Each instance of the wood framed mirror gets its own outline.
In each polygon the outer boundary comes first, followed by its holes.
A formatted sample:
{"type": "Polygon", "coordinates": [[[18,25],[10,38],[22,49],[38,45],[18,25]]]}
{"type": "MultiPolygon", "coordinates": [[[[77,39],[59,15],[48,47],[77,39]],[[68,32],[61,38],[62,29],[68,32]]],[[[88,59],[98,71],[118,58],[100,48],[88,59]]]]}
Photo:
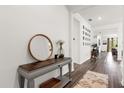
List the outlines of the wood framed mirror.
{"type": "Polygon", "coordinates": [[[28,49],[31,56],[35,59],[39,61],[45,61],[49,59],[50,59],[51,55],[52,57],[53,49],[53,45],[51,41],[46,35],[41,34],[37,34],[33,36],[30,40],[28,45],[28,49]]]}

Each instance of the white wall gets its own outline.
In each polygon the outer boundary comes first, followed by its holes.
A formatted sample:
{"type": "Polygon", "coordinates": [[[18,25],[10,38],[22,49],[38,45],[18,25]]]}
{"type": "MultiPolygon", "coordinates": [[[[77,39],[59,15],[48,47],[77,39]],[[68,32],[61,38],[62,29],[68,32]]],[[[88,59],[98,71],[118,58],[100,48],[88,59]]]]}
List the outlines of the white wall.
{"type": "MultiPolygon", "coordinates": [[[[123,29],[122,32],[123,36],[122,40],[123,44],[123,58],[121,64],[121,68],[122,78],[121,83],[123,87],[124,85],[124,17],[123,18],[123,23],[122,21],[123,25],[123,27],[122,25],[123,29]]],[[[123,17],[124,15],[124,13],[123,11],[123,17]]],[[[124,5],[123,8],[124,10],[124,5]]]]}
{"type": "MultiPolygon", "coordinates": [[[[30,38],[34,35],[38,33],[41,33],[47,35],[52,41],[54,45],[54,54],[56,50],[55,47],[55,41],[61,39],[65,41],[64,48],[65,52],[65,56],[69,56],[69,14],[65,6],[0,6],[0,87],[18,87],[17,76],[17,69],[19,65],[29,63],[34,62],[34,61],[29,54],[27,50],[27,46],[30,38]]],[[[56,76],[59,74],[58,71],[54,71],[50,73],[45,75],[44,76],[37,79],[36,80],[36,86],[37,88],[38,84],[45,80],[54,76],[56,76]]],[[[65,67],[65,71],[66,73],[66,69],[65,67]]]]}
{"type": "MultiPolygon", "coordinates": [[[[83,28],[83,25],[85,25],[85,27],[89,28],[92,31],[91,26],[87,23],[87,21],[85,21],[85,19],[82,16],[80,16],[80,14],[76,13],[72,15],[73,16],[72,18],[74,19],[74,18],[77,19],[80,22],[80,31],[79,31],[80,37],[78,41],[79,44],[78,45],[79,45],[79,62],[77,63],[81,64],[87,60],[90,59],[90,56],[91,56],[91,47],[90,46],[83,46],[83,42],[82,39],[81,40],[82,37],[81,34],[83,29],[82,28],[83,28]]],[[[73,44],[75,44],[74,41],[72,40],[72,52],[75,49],[73,48],[73,44]]],[[[72,39],[73,39],[73,37],[75,37],[75,32],[72,32],[72,39]]],[[[91,36],[93,35],[93,32],[91,33],[91,36]]],[[[72,58],[75,58],[73,57],[73,53],[72,53],[72,58]]],[[[93,42],[91,41],[91,43],[93,42]]],[[[73,23],[73,21],[72,22],[73,23]]],[[[72,30],[73,31],[73,30],[72,30]]],[[[91,37],[92,38],[92,37],[91,37]]],[[[92,39],[91,40],[92,40],[92,39]]],[[[78,51],[78,50],[77,50],[78,51]]],[[[73,60],[74,60],[74,59],[73,60]]]]}

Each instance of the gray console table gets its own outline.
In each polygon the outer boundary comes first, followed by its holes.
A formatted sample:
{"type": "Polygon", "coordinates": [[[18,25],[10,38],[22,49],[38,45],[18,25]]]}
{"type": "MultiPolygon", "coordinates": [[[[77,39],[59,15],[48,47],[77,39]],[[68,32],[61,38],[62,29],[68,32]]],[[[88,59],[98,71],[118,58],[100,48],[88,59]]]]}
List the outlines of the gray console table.
{"type": "Polygon", "coordinates": [[[28,88],[34,88],[34,82],[35,84],[34,79],[37,78],[39,76],[43,75],[47,73],[56,69],[60,69],[60,74],[58,78],[62,81],[62,82],[61,86],[58,87],[64,87],[67,83],[71,81],[71,75],[72,63],[72,59],[68,57],[64,57],[66,58],[54,59],[55,58],[51,59],[47,60],[48,61],[38,62],[27,64],[22,65],[18,67],[18,79],[20,88],[24,88],[24,83],[26,78],[28,80],[27,85],[28,88]],[[67,77],[63,76],[62,73],[62,68],[64,65],[68,65],[69,71],[69,76],[67,77]]]}

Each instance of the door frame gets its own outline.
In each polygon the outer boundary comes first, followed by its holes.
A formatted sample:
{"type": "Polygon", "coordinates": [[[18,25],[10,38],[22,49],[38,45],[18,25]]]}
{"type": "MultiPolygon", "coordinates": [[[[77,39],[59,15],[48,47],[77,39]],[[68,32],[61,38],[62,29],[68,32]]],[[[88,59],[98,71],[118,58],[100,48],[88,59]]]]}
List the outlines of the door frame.
{"type": "Polygon", "coordinates": [[[80,64],[80,21],[73,16],[72,19],[72,28],[71,41],[72,41],[71,48],[71,56],[74,64],[75,63],[80,64]],[[77,55],[78,53],[77,57],[77,61],[79,62],[75,62],[74,55],[75,57],[74,48],[74,44],[75,46],[74,39],[79,39],[76,41],[78,41],[77,45],[78,43],[77,48],[77,55]],[[74,23],[75,21],[79,22],[79,32],[77,32],[77,37],[75,37],[74,30],[75,30],[74,27],[74,23]],[[79,47],[78,48],[78,46],[79,46],[79,47]]]}

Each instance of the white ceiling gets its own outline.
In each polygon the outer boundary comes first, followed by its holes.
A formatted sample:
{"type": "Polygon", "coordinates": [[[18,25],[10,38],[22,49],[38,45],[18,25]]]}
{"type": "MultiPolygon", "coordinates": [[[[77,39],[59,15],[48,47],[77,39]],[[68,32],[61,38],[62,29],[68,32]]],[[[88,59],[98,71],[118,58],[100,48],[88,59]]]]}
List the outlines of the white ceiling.
{"type": "Polygon", "coordinates": [[[91,5],[66,5],[67,8],[71,11],[76,12],[82,10],[87,9],[93,6],[91,5]]]}
{"type": "Polygon", "coordinates": [[[122,21],[123,17],[123,12],[122,14],[123,6],[119,5],[70,5],[72,6],[67,6],[67,7],[70,11],[77,12],[84,18],[85,18],[85,21],[86,19],[89,23],[90,24],[95,27],[96,27],[109,24],[116,23],[120,21],[122,21]],[[103,18],[100,20],[98,20],[98,16],[99,17],[103,18]],[[88,21],[88,19],[92,19],[92,21],[88,21]]]}

